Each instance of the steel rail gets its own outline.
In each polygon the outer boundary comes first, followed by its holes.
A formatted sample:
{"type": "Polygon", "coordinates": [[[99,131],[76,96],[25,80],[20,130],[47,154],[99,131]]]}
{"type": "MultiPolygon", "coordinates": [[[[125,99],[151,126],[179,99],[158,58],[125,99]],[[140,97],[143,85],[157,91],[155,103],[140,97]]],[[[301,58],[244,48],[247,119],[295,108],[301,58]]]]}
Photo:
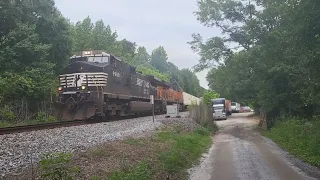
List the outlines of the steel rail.
{"type": "MultiPolygon", "coordinates": [[[[81,125],[99,123],[104,123],[121,120],[137,118],[142,117],[150,116],[150,114],[144,114],[142,115],[129,115],[117,117],[114,116],[109,118],[106,120],[88,119],[82,120],[62,121],[49,123],[35,124],[16,126],[12,126],[8,127],[0,128],[0,135],[16,133],[25,132],[35,131],[40,130],[57,128],[64,127],[76,126],[81,125]]],[[[155,115],[157,115],[166,114],[162,112],[163,113],[155,113],[155,115]]]]}

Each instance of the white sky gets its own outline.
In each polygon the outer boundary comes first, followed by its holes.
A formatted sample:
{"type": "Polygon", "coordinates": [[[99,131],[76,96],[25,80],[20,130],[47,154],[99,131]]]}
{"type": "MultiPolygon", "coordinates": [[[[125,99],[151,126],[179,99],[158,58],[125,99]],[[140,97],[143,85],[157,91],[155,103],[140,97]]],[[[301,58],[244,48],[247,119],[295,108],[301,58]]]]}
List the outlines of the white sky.
{"type": "MultiPolygon", "coordinates": [[[[136,42],[138,46],[145,46],[149,53],[160,45],[164,47],[168,54],[168,60],[180,68],[189,68],[198,63],[199,56],[191,50],[190,45],[186,43],[190,41],[192,33],[199,33],[205,38],[216,36],[221,36],[221,31],[216,28],[206,28],[199,23],[193,13],[197,10],[196,0],[121,0],[55,0],[57,8],[61,11],[64,16],[68,18],[73,22],[80,21],[89,16],[93,22],[102,19],[105,24],[109,24],[113,30],[116,30],[120,39],[125,38],[130,41],[136,42]]],[[[200,81],[200,85],[205,88],[208,88],[207,82],[205,78],[208,70],[196,74],[200,81]]]]}

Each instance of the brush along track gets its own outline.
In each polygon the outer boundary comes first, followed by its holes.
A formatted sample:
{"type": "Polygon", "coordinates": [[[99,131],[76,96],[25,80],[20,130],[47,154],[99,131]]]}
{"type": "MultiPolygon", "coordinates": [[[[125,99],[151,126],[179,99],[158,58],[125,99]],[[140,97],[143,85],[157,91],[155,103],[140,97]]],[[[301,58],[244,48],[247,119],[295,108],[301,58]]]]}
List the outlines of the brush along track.
{"type": "MultiPolygon", "coordinates": [[[[131,115],[116,117],[111,117],[106,120],[90,119],[83,120],[63,121],[56,122],[50,123],[37,124],[18,126],[14,126],[10,127],[0,128],[0,135],[15,133],[25,132],[32,131],[40,130],[45,129],[50,129],[62,127],[76,126],[81,125],[97,123],[103,122],[107,122],[135,118],[147,116],[150,116],[150,114],[147,114],[143,115],[131,115]]],[[[160,115],[165,113],[155,113],[155,115],[160,115]]]]}

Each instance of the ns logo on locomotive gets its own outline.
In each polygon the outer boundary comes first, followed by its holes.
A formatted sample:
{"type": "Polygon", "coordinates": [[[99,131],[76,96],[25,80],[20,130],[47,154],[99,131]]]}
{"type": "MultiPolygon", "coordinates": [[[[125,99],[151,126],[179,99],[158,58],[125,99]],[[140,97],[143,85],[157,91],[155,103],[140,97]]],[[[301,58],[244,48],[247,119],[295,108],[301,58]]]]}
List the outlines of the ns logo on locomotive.
{"type": "Polygon", "coordinates": [[[183,112],[190,103],[191,105],[190,97],[198,101],[200,99],[187,93],[180,91],[175,87],[168,83],[153,76],[146,76],[141,73],[136,71],[136,68],[122,61],[117,57],[99,50],[78,52],[70,58],[71,62],[67,67],[63,69],[59,78],[60,86],[58,90],[59,93],[57,103],[59,111],[57,113],[58,118],[64,120],[78,120],[94,118],[106,118],[112,116],[120,116],[132,114],[146,114],[152,112],[152,104],[150,104],[150,95],[154,95],[154,107],[156,113],[166,112],[166,105],[179,104],[179,110],[183,112]]]}

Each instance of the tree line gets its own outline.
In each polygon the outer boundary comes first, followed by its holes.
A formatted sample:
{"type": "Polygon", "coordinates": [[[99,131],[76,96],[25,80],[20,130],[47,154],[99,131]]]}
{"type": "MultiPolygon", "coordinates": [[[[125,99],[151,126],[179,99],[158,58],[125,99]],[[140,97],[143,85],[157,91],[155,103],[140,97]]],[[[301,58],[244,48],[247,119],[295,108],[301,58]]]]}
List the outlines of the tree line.
{"type": "Polygon", "coordinates": [[[85,50],[102,50],[121,58],[124,61],[134,66],[144,74],[152,75],[169,82],[179,89],[199,97],[204,92],[204,88],[199,85],[199,81],[193,71],[189,69],[180,69],[172,63],[168,61],[168,56],[163,46],[154,49],[150,55],[145,47],[139,46],[134,42],[125,39],[119,40],[117,32],[113,30],[101,20],[94,22],[88,17],[81,21],[75,23],[71,22],[55,7],[54,0],[1,0],[0,5],[0,50],[0,119],[9,120],[17,120],[32,118],[35,112],[44,111],[49,108],[53,96],[56,94],[58,85],[58,75],[63,68],[69,63],[69,59],[75,52],[85,50]]]}
{"type": "Polygon", "coordinates": [[[285,115],[310,117],[319,114],[320,106],[320,80],[319,76],[320,58],[320,38],[319,34],[320,30],[319,18],[320,14],[320,1],[316,0],[301,1],[297,0],[202,0],[198,2],[197,19],[204,25],[208,27],[218,27],[223,32],[223,36],[216,36],[204,41],[200,34],[193,34],[193,39],[190,43],[193,50],[199,53],[201,58],[195,68],[199,70],[210,68],[207,78],[210,84],[210,88],[215,90],[222,96],[236,101],[254,106],[256,110],[260,109],[267,112],[267,118],[272,119],[285,115]],[[237,46],[230,46],[231,42],[237,46]]]}

